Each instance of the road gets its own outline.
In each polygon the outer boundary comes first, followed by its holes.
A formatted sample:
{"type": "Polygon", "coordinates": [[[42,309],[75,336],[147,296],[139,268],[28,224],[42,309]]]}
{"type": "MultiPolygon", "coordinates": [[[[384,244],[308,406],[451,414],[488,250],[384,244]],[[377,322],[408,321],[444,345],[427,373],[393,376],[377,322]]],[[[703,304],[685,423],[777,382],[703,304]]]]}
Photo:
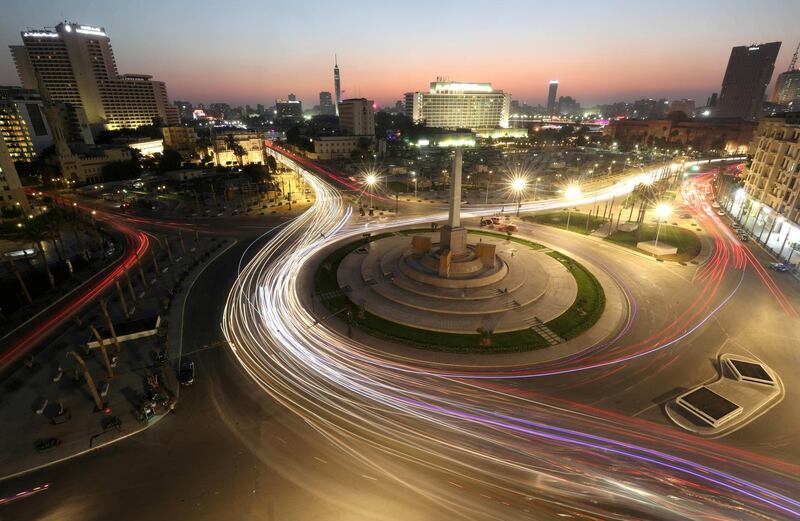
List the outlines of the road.
{"type": "MultiPolygon", "coordinates": [[[[698,441],[659,420],[653,398],[680,385],[693,386],[714,373],[709,358],[726,342],[747,342],[756,337],[770,349],[798,329],[796,319],[786,313],[753,268],[737,269],[735,252],[719,271],[698,277],[703,267],[665,267],[580,236],[546,228],[529,230],[580,258],[590,255],[624,280],[640,310],[623,342],[575,361],[570,372],[542,377],[543,367],[515,368],[487,378],[477,374],[444,375],[413,364],[400,364],[321,327],[310,327],[292,284],[307,255],[336,234],[361,233],[342,224],[348,208],[331,192],[318,212],[311,212],[275,234],[266,248],[251,247],[241,263],[245,242],[208,268],[190,294],[185,351],[208,348],[197,353],[199,384],[183,393],[179,412],[142,435],[90,456],[2,484],[0,497],[50,482],[50,489],[2,508],[4,519],[192,518],[199,519],[543,519],[589,512],[600,518],[699,519],[714,515],[724,518],[791,518],[796,510],[796,447],[784,439],[794,452],[781,463],[771,457],[781,434],[759,421],[721,442],[698,441]],[[244,267],[224,313],[226,334],[236,347],[236,361],[219,343],[218,323],[228,286],[233,284],[237,266],[244,267]],[[754,331],[741,316],[752,305],[752,320],[765,320],[774,331],[754,331]],[[659,347],[696,326],[697,330],[675,344],[659,347]],[[643,409],[648,421],[629,417],[643,409]],[[728,305],[712,312],[735,289],[728,305]],[[767,438],[763,446],[753,446],[751,440],[767,438]],[[250,384],[253,377],[267,393],[250,384]]],[[[792,405],[786,399],[763,419],[791,420],[792,405]]],[[[785,347],[771,362],[794,368],[798,362],[785,347]]],[[[373,222],[372,229],[388,226],[386,222],[373,222]]]]}

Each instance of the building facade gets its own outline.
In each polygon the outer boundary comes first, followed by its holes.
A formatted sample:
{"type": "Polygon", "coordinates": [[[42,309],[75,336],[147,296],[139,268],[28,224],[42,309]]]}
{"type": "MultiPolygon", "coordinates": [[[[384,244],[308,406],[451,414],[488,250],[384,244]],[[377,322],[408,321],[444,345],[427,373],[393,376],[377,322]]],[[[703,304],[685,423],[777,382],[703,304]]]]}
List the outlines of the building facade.
{"type": "Polygon", "coordinates": [[[169,149],[177,151],[185,158],[193,156],[197,151],[197,135],[192,127],[164,127],[161,129],[165,149],[169,149]]]}
{"type": "Polygon", "coordinates": [[[751,146],[752,161],[745,177],[745,189],[747,194],[767,205],[774,211],[795,223],[800,223],[800,111],[773,117],[764,118],[760,121],[751,146]]]}
{"type": "Polygon", "coordinates": [[[214,155],[214,162],[216,166],[232,166],[239,165],[239,158],[231,146],[231,139],[241,146],[244,152],[241,158],[241,166],[248,164],[264,164],[264,151],[263,138],[262,134],[254,130],[228,129],[213,129],[211,138],[214,155]]]}
{"type": "Polygon", "coordinates": [[[551,80],[549,83],[547,102],[547,112],[550,116],[555,113],[557,106],[556,107],[557,92],[559,84],[558,80],[551,80]]]}
{"type": "Polygon", "coordinates": [[[10,154],[5,142],[5,137],[0,128],[0,208],[15,208],[26,212],[29,208],[28,201],[14,165],[14,160],[10,154]]]}
{"type": "Polygon", "coordinates": [[[616,142],[630,146],[667,146],[673,143],[679,143],[683,146],[702,151],[715,150],[724,150],[729,153],[746,153],[756,127],[756,123],[739,119],[721,119],[713,118],[691,119],[680,117],[672,117],[668,119],[632,120],[612,120],[603,130],[604,135],[616,142]]]}
{"type": "Polygon", "coordinates": [[[782,107],[784,110],[792,112],[800,111],[800,70],[795,69],[781,73],[777,78],[771,101],[782,107]]]}
{"type": "Polygon", "coordinates": [[[333,103],[333,98],[331,92],[324,91],[319,93],[319,109],[321,115],[336,115],[337,110],[333,103]]]}
{"type": "Polygon", "coordinates": [[[374,102],[363,98],[345,100],[340,104],[338,109],[340,126],[341,130],[349,135],[374,137],[375,133],[374,102]]]}
{"type": "Polygon", "coordinates": [[[62,22],[53,29],[32,30],[21,32],[23,45],[11,46],[11,51],[23,88],[38,90],[46,100],[70,104],[83,109],[94,133],[103,129],[114,130],[124,128],[134,128],[159,122],[169,125],[177,125],[180,121],[177,107],[169,103],[165,83],[152,80],[151,76],[138,74],[119,74],[109,38],[103,28],[67,22],[62,22]]]}
{"type": "Polygon", "coordinates": [[[427,126],[450,129],[467,129],[474,130],[496,128],[505,128],[509,127],[510,95],[499,90],[494,90],[490,83],[472,83],[441,81],[431,82],[429,92],[421,92],[407,93],[405,99],[405,114],[418,123],[423,123],[427,126]]]}
{"type": "Polygon", "coordinates": [[[290,98],[276,100],[276,113],[277,118],[282,120],[285,119],[296,121],[302,121],[303,115],[302,102],[296,99],[290,99],[294,95],[290,95],[290,98]]]}
{"type": "Polygon", "coordinates": [[[8,150],[15,161],[30,161],[39,153],[53,144],[51,132],[42,111],[42,101],[37,92],[27,90],[17,87],[0,87],[0,128],[3,132],[8,150]]]}
{"type": "Polygon", "coordinates": [[[313,155],[307,154],[313,159],[328,160],[332,159],[349,158],[353,151],[357,150],[361,145],[363,137],[355,136],[326,136],[313,139],[314,150],[313,155]]]}
{"type": "Polygon", "coordinates": [[[733,47],[730,56],[724,77],[715,113],[716,117],[729,117],[756,120],[760,114],[765,93],[774,69],[774,64],[782,42],[772,42],[765,44],[733,47]]]}

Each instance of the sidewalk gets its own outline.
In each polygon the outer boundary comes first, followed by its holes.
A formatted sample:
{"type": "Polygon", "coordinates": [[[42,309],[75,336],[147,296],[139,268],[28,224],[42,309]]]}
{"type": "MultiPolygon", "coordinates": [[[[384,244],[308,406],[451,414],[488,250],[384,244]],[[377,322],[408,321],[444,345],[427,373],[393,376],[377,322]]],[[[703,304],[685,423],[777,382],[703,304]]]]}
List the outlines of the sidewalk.
{"type": "MultiPolygon", "coordinates": [[[[171,404],[178,400],[179,388],[176,375],[181,353],[182,317],[185,300],[193,283],[206,266],[236,242],[202,238],[195,252],[187,243],[187,255],[181,259],[180,247],[173,246],[174,265],[163,252],[159,262],[158,280],[151,265],[144,272],[149,287],[144,288],[137,273],[134,291],[137,297],[133,319],[160,314],[167,338],[166,344],[162,334],[121,343],[113,378],[108,383],[108,394],[101,397],[110,410],[109,414],[97,411],[81,372],[66,353],[74,350],[83,358],[100,392],[105,388],[106,369],[99,349],[93,349],[87,354],[82,346],[91,337],[90,323],[99,328],[106,325],[97,305],[90,308],[83,317],[83,327],[76,325],[59,337],[52,340],[51,347],[39,354],[33,367],[23,366],[2,383],[4,387],[0,400],[0,481],[77,456],[128,437],[156,424],[170,411],[169,407],[157,407],[155,416],[141,423],[139,406],[145,399],[149,376],[158,375],[161,393],[171,404]],[[36,452],[35,441],[52,438],[60,440],[60,445],[45,452],[36,452]],[[170,364],[160,365],[155,358],[156,350],[166,345],[170,364]],[[176,282],[178,291],[172,298],[167,290],[176,282]],[[113,416],[120,420],[117,428],[109,425],[113,416]],[[59,402],[68,412],[59,416],[59,402]],[[67,421],[54,425],[53,418],[67,421]]],[[[120,300],[109,300],[109,311],[115,324],[124,321],[120,300]]],[[[127,287],[124,294],[128,305],[132,305],[127,287]]],[[[115,354],[115,348],[111,345],[107,347],[110,357],[115,354]]]]}

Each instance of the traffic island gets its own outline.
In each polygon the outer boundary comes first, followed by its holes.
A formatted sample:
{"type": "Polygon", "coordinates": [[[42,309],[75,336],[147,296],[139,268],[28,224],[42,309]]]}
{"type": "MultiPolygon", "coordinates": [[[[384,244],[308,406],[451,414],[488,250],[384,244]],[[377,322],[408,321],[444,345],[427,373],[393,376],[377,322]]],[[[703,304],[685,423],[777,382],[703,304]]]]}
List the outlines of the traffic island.
{"type": "Polygon", "coordinates": [[[359,238],[329,253],[316,268],[314,279],[315,294],[324,305],[328,314],[343,318],[349,329],[356,328],[378,338],[431,350],[466,353],[506,353],[548,348],[576,337],[594,325],[604,314],[605,296],[602,286],[587,268],[565,255],[528,240],[480,230],[463,229],[464,238],[450,232],[450,240],[460,252],[454,259],[451,248],[443,249],[439,233],[426,229],[413,229],[359,238]]]}
{"type": "Polygon", "coordinates": [[[626,227],[622,225],[615,231],[603,239],[626,248],[652,255],[662,260],[681,262],[688,262],[700,254],[702,247],[700,239],[696,233],[683,227],[662,224],[659,231],[657,224],[642,223],[634,227],[626,227]],[[656,244],[656,234],[659,238],[656,244]]]}
{"type": "Polygon", "coordinates": [[[773,370],[762,363],[746,357],[728,354],[724,354],[719,357],[719,378],[712,383],[697,386],[685,392],[666,404],[665,411],[668,417],[681,428],[701,436],[714,438],[726,435],[740,428],[754,420],[779,402],[784,395],[784,388],[781,380],[773,370]]]}

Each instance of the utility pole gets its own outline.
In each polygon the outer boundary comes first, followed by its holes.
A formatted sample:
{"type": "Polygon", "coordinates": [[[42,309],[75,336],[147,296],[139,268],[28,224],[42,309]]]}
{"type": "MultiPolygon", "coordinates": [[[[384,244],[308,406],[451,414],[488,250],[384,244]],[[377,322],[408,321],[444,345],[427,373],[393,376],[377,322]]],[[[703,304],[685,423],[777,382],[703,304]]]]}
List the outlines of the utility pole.
{"type": "Polygon", "coordinates": [[[70,351],[68,355],[75,359],[81,368],[88,387],[98,410],[104,410],[104,405],[102,402],[93,379],[84,360],[74,351],[70,351]]]}

